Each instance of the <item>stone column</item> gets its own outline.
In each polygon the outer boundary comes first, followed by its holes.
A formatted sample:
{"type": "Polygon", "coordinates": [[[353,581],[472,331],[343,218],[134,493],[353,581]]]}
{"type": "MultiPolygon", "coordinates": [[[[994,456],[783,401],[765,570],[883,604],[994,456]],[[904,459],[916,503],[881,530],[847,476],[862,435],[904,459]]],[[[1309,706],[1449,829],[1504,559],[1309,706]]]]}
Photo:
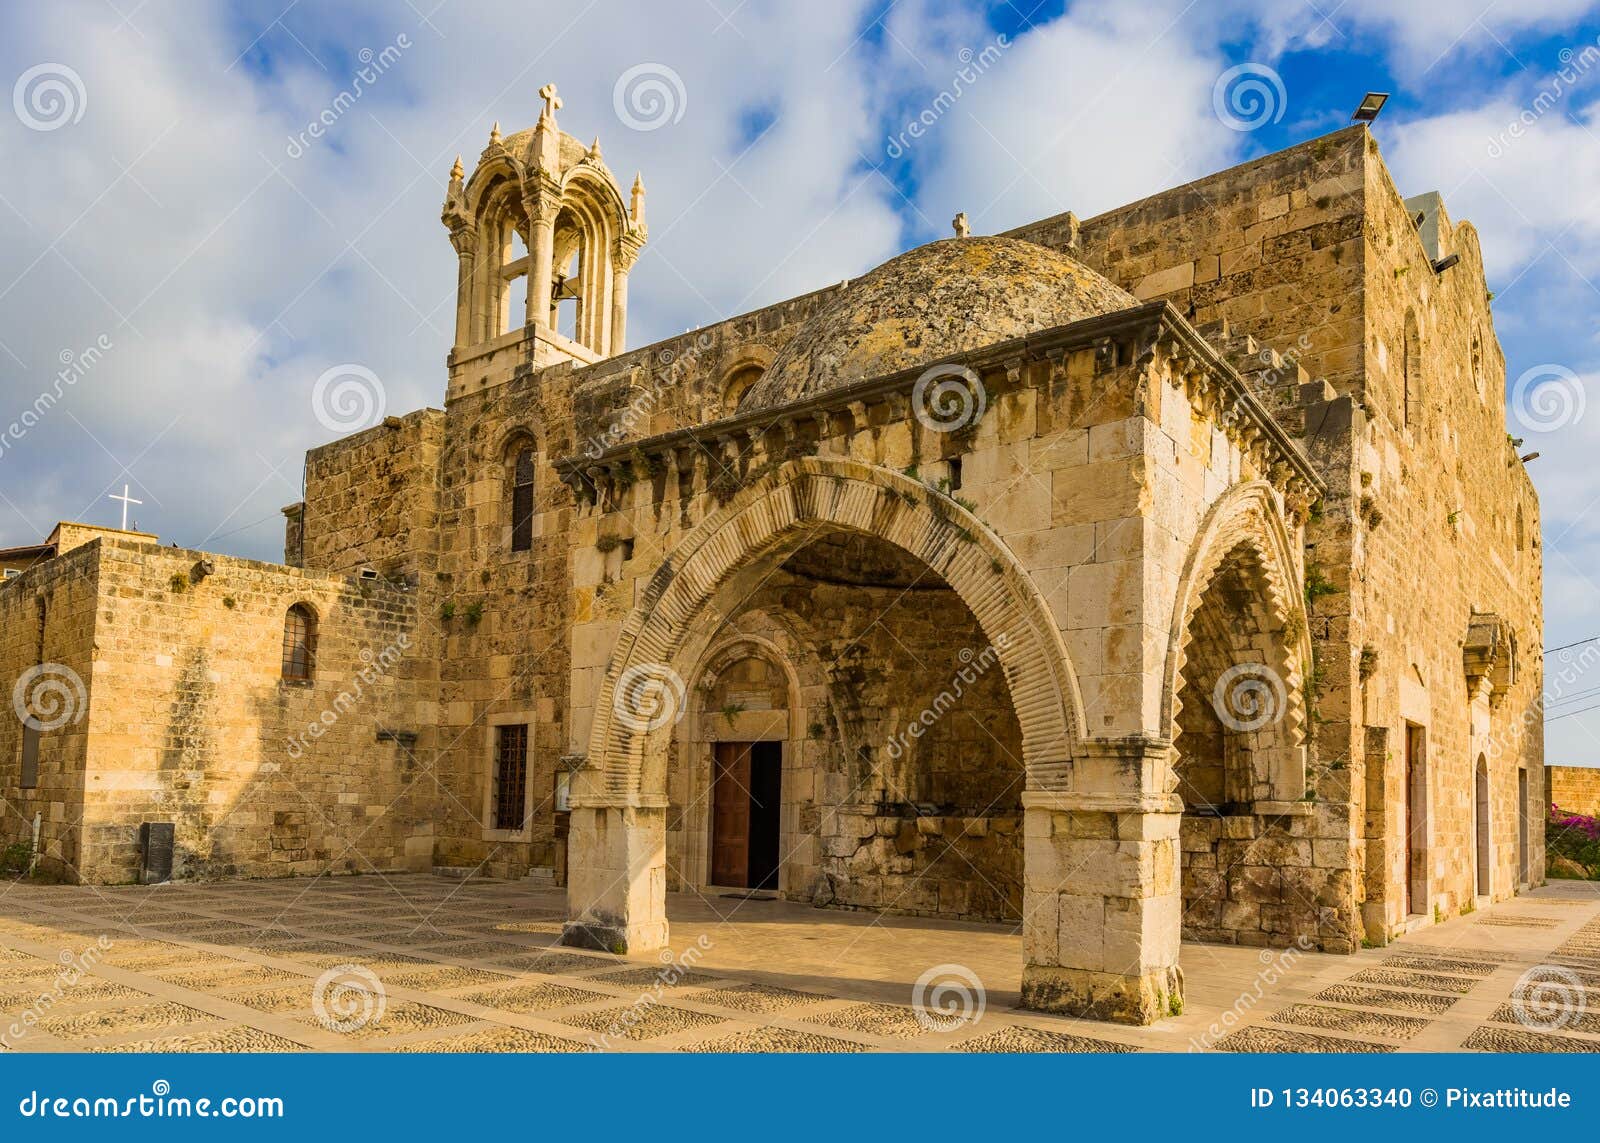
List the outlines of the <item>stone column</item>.
{"type": "Polygon", "coordinates": [[[612,254],[612,277],[609,353],[615,355],[625,351],[625,330],[629,273],[640,252],[641,243],[630,235],[624,235],[615,242],[612,254]]]}
{"type": "Polygon", "coordinates": [[[1122,1023],[1147,1024],[1182,1011],[1182,976],[1178,965],[1181,927],[1180,848],[1181,800],[1169,790],[1169,746],[1161,742],[1127,742],[1092,750],[1100,756],[1074,760],[1073,789],[1024,792],[1024,963],[1022,994],[1024,1007],[1122,1023]]]}
{"type": "Polygon", "coordinates": [[[471,319],[472,315],[472,301],[475,278],[474,272],[475,246],[470,228],[464,226],[451,231],[451,241],[458,254],[458,300],[454,343],[456,347],[464,347],[472,343],[471,319]]]}
{"type": "Polygon", "coordinates": [[[550,328],[550,301],[553,282],[553,248],[554,224],[560,208],[560,187],[541,185],[531,193],[525,195],[524,204],[529,220],[529,267],[527,277],[526,323],[541,328],[550,328]]]}
{"type": "Polygon", "coordinates": [[[666,947],[668,935],[665,901],[666,805],[573,805],[570,824],[568,871],[568,920],[560,940],[563,944],[618,953],[638,953],[666,947]]]}

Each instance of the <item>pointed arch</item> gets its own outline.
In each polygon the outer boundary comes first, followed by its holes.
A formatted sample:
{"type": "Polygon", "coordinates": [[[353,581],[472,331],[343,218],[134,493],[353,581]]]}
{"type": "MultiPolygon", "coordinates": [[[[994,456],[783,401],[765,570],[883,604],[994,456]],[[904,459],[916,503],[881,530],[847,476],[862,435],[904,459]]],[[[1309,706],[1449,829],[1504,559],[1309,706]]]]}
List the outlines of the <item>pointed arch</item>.
{"type": "Polygon", "coordinates": [[[682,699],[683,674],[697,661],[712,632],[704,629],[712,600],[729,589],[742,598],[756,585],[764,569],[826,529],[871,534],[914,555],[944,579],[973,613],[985,635],[995,647],[1022,730],[1024,763],[1030,789],[1061,788],[1084,723],[1077,681],[1060,634],[1038,590],[1009,549],[973,515],[908,476],[856,462],[810,457],[787,462],[753,483],[694,529],[660,567],[622,627],[598,694],[587,758],[598,782],[590,787],[593,806],[661,805],[670,723],[627,717],[625,680],[652,679],[682,699]]]}
{"type": "Polygon", "coordinates": [[[1283,736],[1282,747],[1274,752],[1267,778],[1277,801],[1295,801],[1304,794],[1305,665],[1311,662],[1311,643],[1292,537],[1271,485],[1262,480],[1238,484],[1220,497],[1207,513],[1186,560],[1172,614],[1162,691],[1161,718],[1175,741],[1181,737],[1182,687],[1191,659],[1199,670],[1188,673],[1212,678],[1241,664],[1237,648],[1240,633],[1203,607],[1209,590],[1227,576],[1227,590],[1248,596],[1263,629],[1250,649],[1282,687],[1281,698],[1269,677],[1265,700],[1282,702],[1281,716],[1274,719],[1283,736]]]}

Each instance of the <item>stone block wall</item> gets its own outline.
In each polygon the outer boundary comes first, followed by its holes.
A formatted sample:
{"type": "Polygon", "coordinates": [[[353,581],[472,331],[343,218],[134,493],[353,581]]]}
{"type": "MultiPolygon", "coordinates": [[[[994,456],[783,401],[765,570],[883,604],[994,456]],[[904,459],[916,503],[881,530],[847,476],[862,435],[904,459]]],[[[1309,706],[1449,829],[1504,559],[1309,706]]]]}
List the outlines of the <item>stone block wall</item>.
{"type": "Polygon", "coordinates": [[[1547,766],[1547,799],[1549,803],[1571,813],[1593,816],[1600,815],[1600,768],[1575,766],[1547,766]]]}
{"type": "Polygon", "coordinates": [[[308,452],[305,473],[306,496],[298,522],[300,564],[310,570],[347,573],[365,564],[393,579],[424,578],[433,573],[438,535],[439,458],[444,436],[444,413],[427,408],[401,417],[390,417],[378,426],[308,452]]]}
{"type": "Polygon", "coordinates": [[[1540,526],[1536,494],[1506,430],[1504,360],[1497,343],[1476,231],[1437,212],[1438,248],[1430,249],[1417,225],[1422,203],[1402,200],[1373,143],[1366,157],[1363,403],[1366,429],[1353,444],[1356,493],[1342,511],[1351,518],[1353,574],[1329,573],[1344,598],[1350,656],[1329,661],[1329,684],[1359,721],[1387,732],[1382,754],[1369,760],[1383,769],[1353,786],[1368,824],[1368,938],[1380,941],[1405,922],[1405,746],[1407,726],[1420,727],[1428,787],[1424,834],[1412,843],[1425,856],[1426,900],[1412,899],[1412,915],[1449,916],[1472,908],[1476,897],[1476,770],[1482,758],[1489,774],[1490,885],[1493,898],[1510,896],[1524,879],[1518,867],[1519,832],[1526,822],[1528,880],[1542,881],[1542,639],[1540,526]],[[1463,647],[1476,616],[1497,615],[1510,641],[1485,701],[1464,668],[1463,647]],[[1436,274],[1431,260],[1459,253],[1460,264],[1436,274]],[[1528,805],[1518,804],[1519,770],[1527,773],[1528,805]]]}
{"type": "Polygon", "coordinates": [[[98,713],[88,701],[94,677],[96,611],[100,593],[97,545],[81,546],[0,583],[0,680],[5,704],[0,714],[0,845],[31,844],[34,817],[41,817],[39,871],[48,876],[74,880],[80,867],[85,769],[89,741],[98,713]],[[24,707],[40,719],[37,785],[22,788],[23,722],[13,704],[19,684],[27,697],[24,707]]]}
{"type": "Polygon", "coordinates": [[[94,639],[79,878],[94,882],[122,882],[136,876],[140,822],[171,821],[177,825],[174,877],[272,876],[426,868],[431,859],[434,788],[415,738],[434,710],[418,693],[417,618],[412,592],[394,584],[336,577],[150,544],[104,540],[89,550],[96,572],[94,639]],[[315,669],[309,683],[282,678],[284,613],[302,603],[316,614],[315,669]]]}

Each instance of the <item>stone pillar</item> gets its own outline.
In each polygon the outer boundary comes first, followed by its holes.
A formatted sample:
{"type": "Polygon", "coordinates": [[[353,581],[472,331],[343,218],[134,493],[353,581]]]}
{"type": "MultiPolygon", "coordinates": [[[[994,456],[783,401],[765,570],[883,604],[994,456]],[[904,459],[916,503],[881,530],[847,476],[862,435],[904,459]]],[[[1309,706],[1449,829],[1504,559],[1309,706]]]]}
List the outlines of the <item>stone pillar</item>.
{"type": "Polygon", "coordinates": [[[1054,792],[1024,793],[1024,1007],[1122,1023],[1147,1024],[1182,1011],[1182,976],[1178,966],[1182,908],[1179,876],[1181,804],[1174,794],[1127,797],[1054,792]]]}
{"type": "Polygon", "coordinates": [[[475,279],[475,245],[471,230],[464,226],[451,232],[451,241],[458,254],[458,298],[454,346],[463,347],[472,344],[473,333],[471,328],[472,302],[475,279]]]}
{"type": "Polygon", "coordinates": [[[617,263],[614,268],[612,291],[610,331],[610,353],[614,355],[622,353],[625,347],[625,328],[629,266],[617,263]]]}
{"type": "Polygon", "coordinates": [[[568,920],[561,938],[562,944],[621,953],[639,953],[665,947],[668,940],[665,898],[666,806],[603,806],[573,804],[570,823],[568,870],[568,920]]]}
{"type": "Polygon", "coordinates": [[[625,351],[625,331],[629,275],[642,247],[642,239],[638,234],[629,233],[618,238],[614,244],[612,255],[612,275],[609,353],[615,355],[625,351]]]}
{"type": "Polygon", "coordinates": [[[553,250],[554,224],[560,208],[560,187],[552,185],[540,187],[523,199],[529,222],[529,267],[527,277],[526,323],[547,330],[550,326],[550,301],[553,283],[553,250]]]}

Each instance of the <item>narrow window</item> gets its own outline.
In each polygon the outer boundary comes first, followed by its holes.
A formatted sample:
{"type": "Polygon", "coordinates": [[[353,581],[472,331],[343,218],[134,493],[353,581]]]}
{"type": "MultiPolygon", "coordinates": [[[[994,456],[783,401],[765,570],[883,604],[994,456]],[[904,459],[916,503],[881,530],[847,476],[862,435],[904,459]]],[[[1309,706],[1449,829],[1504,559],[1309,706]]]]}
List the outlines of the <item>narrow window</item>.
{"type": "Polygon", "coordinates": [[[310,608],[303,604],[296,604],[289,608],[286,614],[282,650],[282,678],[289,681],[308,681],[312,679],[315,665],[316,641],[316,619],[310,608]]]}
{"type": "Polygon", "coordinates": [[[30,718],[23,718],[22,723],[22,749],[20,786],[24,789],[36,789],[38,782],[38,771],[40,732],[38,724],[30,718]]]}
{"type": "Polygon", "coordinates": [[[496,727],[497,734],[493,798],[494,814],[494,828],[502,830],[519,830],[523,828],[527,769],[527,746],[528,726],[523,723],[496,727]]]}
{"type": "Polygon", "coordinates": [[[534,499],[534,451],[531,446],[519,448],[515,454],[512,477],[511,512],[511,551],[531,550],[533,537],[534,499]]]}
{"type": "Polygon", "coordinates": [[[1405,318],[1403,357],[1403,390],[1402,425],[1411,426],[1420,410],[1422,362],[1418,321],[1414,312],[1408,311],[1405,318]]]}

